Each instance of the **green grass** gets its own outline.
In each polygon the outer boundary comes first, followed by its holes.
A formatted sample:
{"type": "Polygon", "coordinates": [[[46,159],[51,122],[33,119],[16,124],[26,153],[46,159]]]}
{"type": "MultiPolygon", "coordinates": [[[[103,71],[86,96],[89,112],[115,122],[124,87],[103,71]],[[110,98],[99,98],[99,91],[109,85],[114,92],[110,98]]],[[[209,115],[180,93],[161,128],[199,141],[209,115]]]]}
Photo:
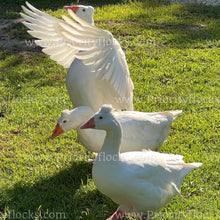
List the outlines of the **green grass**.
{"type": "MultiPolygon", "coordinates": [[[[219,194],[220,116],[220,8],[191,5],[171,5],[167,3],[158,3],[153,1],[120,3],[116,5],[107,5],[103,2],[93,1],[96,7],[95,21],[98,27],[110,30],[120,42],[125,52],[133,81],[135,86],[134,97],[134,105],[136,110],[143,111],[160,111],[172,109],[182,109],[184,112],[172,126],[171,133],[161,151],[183,155],[186,162],[202,162],[203,166],[189,174],[184,180],[181,191],[184,200],[180,203],[177,196],[153,219],[199,219],[217,219],[220,215],[219,194]]],[[[14,52],[0,47],[0,54],[0,201],[0,220],[4,213],[6,219],[28,219],[19,215],[29,211],[34,219],[45,219],[50,215],[51,219],[81,219],[104,219],[114,212],[117,207],[111,200],[103,195],[96,189],[91,177],[92,166],[85,161],[93,155],[83,148],[77,138],[75,130],[52,140],[50,138],[60,112],[66,108],[72,108],[65,86],[65,80],[66,70],[44,55],[31,49],[21,52],[14,52]]],[[[58,17],[63,13],[62,6],[70,1],[40,1],[29,1],[34,5],[58,17]]],[[[9,10],[0,15],[5,18],[18,17],[19,6],[25,1],[16,1],[16,5],[11,1],[7,0],[9,10]]],[[[21,40],[32,39],[26,34],[27,29],[20,25],[16,25],[9,32],[10,39],[17,37],[21,40]]]]}

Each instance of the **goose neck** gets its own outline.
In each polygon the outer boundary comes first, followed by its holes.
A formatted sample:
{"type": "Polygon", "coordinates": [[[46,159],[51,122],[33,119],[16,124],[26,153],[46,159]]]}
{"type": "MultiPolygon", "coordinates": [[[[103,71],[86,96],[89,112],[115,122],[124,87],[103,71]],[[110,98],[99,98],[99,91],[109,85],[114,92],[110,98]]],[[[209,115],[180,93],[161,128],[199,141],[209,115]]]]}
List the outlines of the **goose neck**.
{"type": "Polygon", "coordinates": [[[97,157],[99,160],[106,161],[114,161],[119,159],[121,140],[122,133],[120,124],[116,121],[114,123],[114,129],[108,130],[106,130],[106,135],[103,146],[102,147],[97,157]]]}

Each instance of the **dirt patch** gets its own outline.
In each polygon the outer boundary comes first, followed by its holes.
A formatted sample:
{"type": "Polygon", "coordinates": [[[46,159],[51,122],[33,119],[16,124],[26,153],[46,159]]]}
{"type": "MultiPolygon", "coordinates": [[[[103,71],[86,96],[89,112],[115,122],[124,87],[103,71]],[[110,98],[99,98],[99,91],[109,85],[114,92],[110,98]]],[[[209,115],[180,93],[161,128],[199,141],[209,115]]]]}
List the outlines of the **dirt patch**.
{"type": "Polygon", "coordinates": [[[218,0],[165,0],[172,3],[173,3],[177,4],[175,3],[185,4],[189,3],[196,4],[201,4],[213,6],[220,6],[220,1],[218,0]]]}
{"type": "Polygon", "coordinates": [[[34,51],[40,52],[41,50],[40,48],[35,45],[33,40],[22,40],[18,38],[14,37],[15,38],[11,38],[10,34],[9,34],[11,29],[12,30],[13,28],[24,20],[23,18],[19,18],[15,19],[0,19],[0,46],[10,51],[14,52],[27,51],[31,51],[36,52],[34,51]]]}

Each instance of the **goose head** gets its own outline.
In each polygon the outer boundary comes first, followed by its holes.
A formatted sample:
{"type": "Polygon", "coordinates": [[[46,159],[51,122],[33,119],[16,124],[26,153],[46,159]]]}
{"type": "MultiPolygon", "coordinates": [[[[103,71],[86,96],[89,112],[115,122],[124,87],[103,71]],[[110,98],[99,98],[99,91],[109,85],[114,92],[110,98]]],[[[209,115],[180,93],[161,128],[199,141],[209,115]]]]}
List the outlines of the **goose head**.
{"type": "Polygon", "coordinates": [[[94,13],[94,8],[92,6],[76,5],[74,6],[64,6],[64,9],[68,10],[69,9],[73,11],[76,15],[90,24],[94,25],[93,15],[94,13]]]}
{"type": "Polygon", "coordinates": [[[103,105],[97,113],[93,115],[93,117],[87,121],[84,125],[81,126],[80,129],[84,129],[91,128],[100,130],[104,130],[109,131],[115,128],[115,126],[118,126],[118,124],[113,114],[114,110],[112,106],[110,105],[105,105],[107,104],[103,105]]]}
{"type": "Polygon", "coordinates": [[[94,113],[90,107],[84,106],[80,106],[82,107],[78,107],[72,110],[68,110],[68,109],[62,111],[61,115],[58,120],[57,124],[51,137],[52,139],[62,134],[74,129],[78,128],[86,121],[90,118],[93,113],[94,113]]]}

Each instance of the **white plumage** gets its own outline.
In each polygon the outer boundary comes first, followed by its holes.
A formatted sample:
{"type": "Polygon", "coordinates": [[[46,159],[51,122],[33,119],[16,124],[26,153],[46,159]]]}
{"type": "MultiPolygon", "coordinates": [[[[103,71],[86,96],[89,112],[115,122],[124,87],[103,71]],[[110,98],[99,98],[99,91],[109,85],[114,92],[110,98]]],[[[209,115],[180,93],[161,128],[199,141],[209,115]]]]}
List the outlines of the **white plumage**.
{"type": "Polygon", "coordinates": [[[79,10],[79,16],[85,19],[80,19],[72,10],[68,9],[68,12],[71,18],[63,16],[63,20],[55,18],[35,8],[26,1],[27,8],[22,5],[22,8],[26,14],[21,13],[21,16],[26,20],[22,23],[30,29],[28,33],[39,39],[35,41],[37,45],[44,47],[43,52],[50,55],[51,59],[56,61],[65,68],[69,68],[66,79],[66,83],[69,94],[74,107],[81,106],[90,106],[95,112],[105,103],[111,103],[116,109],[122,109],[133,110],[133,91],[134,87],[130,75],[124,52],[122,50],[118,41],[114,38],[110,32],[102,30],[94,26],[92,17],[94,9],[90,6],[78,6],[86,11],[79,10]],[[91,24],[85,22],[86,17],[91,24]]]}
{"type": "MultiPolygon", "coordinates": [[[[121,152],[133,151],[144,150],[144,149],[159,150],[161,146],[164,142],[169,134],[169,130],[172,123],[176,118],[176,117],[183,112],[179,110],[174,111],[158,112],[147,113],[149,112],[125,111],[114,111],[113,114],[120,123],[122,127],[123,133],[122,139],[121,152]]],[[[80,140],[87,149],[93,152],[99,152],[103,144],[105,136],[105,131],[95,130],[87,129],[89,130],[82,130],[78,128],[93,115],[94,111],[90,108],[86,106],[82,106],[71,110],[64,110],[58,120],[58,125],[62,131],[61,133],[57,133],[57,129],[54,130],[53,138],[64,132],[67,132],[74,129],[77,129],[79,138],[80,140]]],[[[102,109],[104,109],[105,105],[102,109]]]]}
{"type": "Polygon", "coordinates": [[[119,204],[119,209],[108,219],[122,219],[125,212],[142,213],[143,217],[149,213],[153,213],[157,212],[167,204],[176,193],[180,196],[179,189],[183,179],[190,171],[202,165],[201,163],[184,163],[183,156],[179,155],[167,154],[149,151],[141,152],[133,152],[119,153],[121,145],[122,130],[119,122],[112,112],[111,108],[106,108],[104,107],[97,113],[86,123],[81,127],[82,129],[89,128],[102,129],[106,131],[106,135],[104,143],[93,165],[92,175],[96,186],[101,192],[112,199],[115,203],[119,204]],[[122,218],[115,218],[119,216],[120,214],[122,218]]]}

